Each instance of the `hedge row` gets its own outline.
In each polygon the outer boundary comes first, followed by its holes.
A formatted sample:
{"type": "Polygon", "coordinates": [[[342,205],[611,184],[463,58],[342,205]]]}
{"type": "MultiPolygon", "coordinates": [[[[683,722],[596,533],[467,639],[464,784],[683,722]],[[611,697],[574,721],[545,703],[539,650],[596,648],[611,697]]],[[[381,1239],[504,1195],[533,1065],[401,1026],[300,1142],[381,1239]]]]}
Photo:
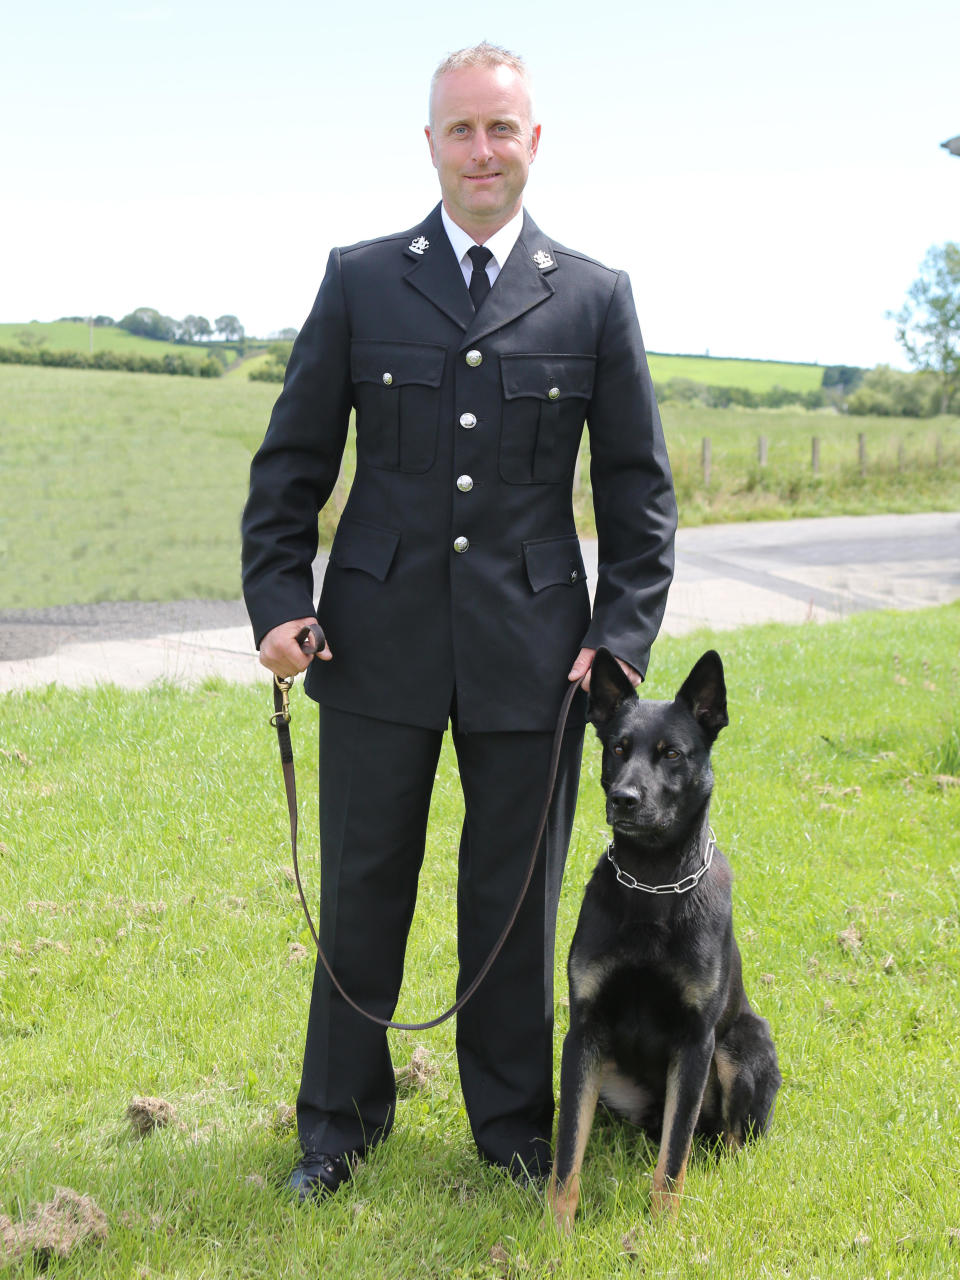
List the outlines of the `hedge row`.
{"type": "Polygon", "coordinates": [[[661,402],[696,403],[712,408],[723,408],[734,406],[753,408],[778,408],[790,405],[801,405],[809,409],[818,408],[835,401],[836,395],[817,388],[805,392],[791,391],[777,385],[763,392],[740,387],[709,385],[683,378],[674,378],[664,382],[654,383],[657,396],[661,402]]]}
{"type": "Polygon", "coordinates": [[[210,358],[199,361],[184,355],[170,353],[157,357],[134,353],[121,353],[110,350],[88,354],[69,350],[59,351],[41,348],[21,349],[0,347],[0,363],[38,365],[86,369],[115,370],[200,377],[220,377],[224,368],[218,360],[210,358]]]}
{"type": "Polygon", "coordinates": [[[284,382],[285,372],[284,366],[273,361],[269,361],[259,367],[252,370],[248,373],[248,379],[258,381],[280,383],[284,382]]]}

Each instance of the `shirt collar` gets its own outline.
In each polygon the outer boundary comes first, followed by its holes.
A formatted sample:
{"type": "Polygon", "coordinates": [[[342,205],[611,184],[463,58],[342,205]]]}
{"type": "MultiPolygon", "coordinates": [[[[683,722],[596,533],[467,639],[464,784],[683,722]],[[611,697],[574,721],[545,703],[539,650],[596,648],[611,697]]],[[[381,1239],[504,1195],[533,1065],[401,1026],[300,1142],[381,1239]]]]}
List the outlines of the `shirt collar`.
{"type": "MultiPolygon", "coordinates": [[[[521,233],[523,222],[523,211],[522,207],[513,218],[485,242],[485,247],[490,250],[499,270],[503,267],[521,233]]],[[[476,243],[448,214],[445,205],[441,204],[441,217],[448,237],[458,261],[462,264],[470,248],[476,243]]]]}

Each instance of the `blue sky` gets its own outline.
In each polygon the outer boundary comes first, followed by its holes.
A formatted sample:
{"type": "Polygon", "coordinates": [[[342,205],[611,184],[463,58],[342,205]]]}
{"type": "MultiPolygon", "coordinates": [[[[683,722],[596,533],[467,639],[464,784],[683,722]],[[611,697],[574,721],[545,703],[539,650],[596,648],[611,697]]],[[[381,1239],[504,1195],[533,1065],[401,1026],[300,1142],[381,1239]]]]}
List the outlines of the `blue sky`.
{"type": "Polygon", "coordinates": [[[867,365],[902,361],[886,311],[900,305],[929,245],[960,238],[960,163],[937,145],[960,131],[960,3],[811,0],[804,6],[742,0],[628,6],[604,1],[511,4],[491,0],[473,17],[436,2],[332,4],[99,0],[91,7],[50,0],[5,17],[0,62],[0,109],[5,123],[0,178],[4,255],[0,276],[0,322],[94,312],[117,316],[145,304],[172,315],[235,313],[255,335],[302,322],[320,281],[329,246],[409,227],[434,204],[439,194],[422,132],[431,69],[448,51],[485,38],[522,52],[531,67],[543,135],[525,202],[546,233],[630,273],[649,349],[867,365]]]}

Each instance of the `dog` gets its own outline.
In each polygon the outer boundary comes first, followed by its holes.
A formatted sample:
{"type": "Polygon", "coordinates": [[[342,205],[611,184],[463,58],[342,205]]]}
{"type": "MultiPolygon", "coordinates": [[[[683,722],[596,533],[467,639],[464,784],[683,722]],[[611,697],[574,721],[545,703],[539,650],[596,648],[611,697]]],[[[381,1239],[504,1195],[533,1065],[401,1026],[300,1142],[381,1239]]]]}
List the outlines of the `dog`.
{"type": "Polygon", "coordinates": [[[712,649],[700,658],[672,702],[641,701],[610,651],[599,649],[593,662],[588,715],[603,746],[602,781],[613,842],[596,866],[587,886],[568,959],[570,1028],[563,1045],[557,1143],[547,1199],[559,1229],[570,1233],[578,1204],[580,1171],[598,1100],[612,1112],[645,1129],[660,1145],[653,1181],[651,1212],[655,1217],[677,1213],[694,1134],[733,1150],[768,1128],[781,1078],[769,1024],[750,1007],[742,982],[741,961],[732,926],[731,870],[715,843],[708,819],[713,780],[709,751],[728,718],[722,661],[712,649]]]}

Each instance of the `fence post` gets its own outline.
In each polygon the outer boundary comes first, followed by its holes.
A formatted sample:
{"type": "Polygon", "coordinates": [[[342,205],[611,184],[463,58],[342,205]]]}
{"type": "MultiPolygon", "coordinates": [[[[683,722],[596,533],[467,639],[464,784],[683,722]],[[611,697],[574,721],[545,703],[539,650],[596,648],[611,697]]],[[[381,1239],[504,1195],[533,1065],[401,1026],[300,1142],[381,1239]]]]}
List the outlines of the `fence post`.
{"type": "Polygon", "coordinates": [[[767,443],[767,438],[761,435],[758,439],[758,449],[757,453],[759,466],[763,467],[767,465],[767,458],[768,454],[767,443]]]}
{"type": "Polygon", "coordinates": [[[705,488],[709,486],[711,478],[711,441],[709,437],[705,437],[702,441],[702,458],[703,480],[705,488]]]}
{"type": "Polygon", "coordinates": [[[818,437],[812,437],[811,462],[812,471],[814,475],[819,474],[820,466],[820,441],[818,437]]]}
{"type": "Polygon", "coordinates": [[[866,440],[865,433],[858,433],[858,455],[859,471],[861,478],[866,475],[867,462],[866,449],[866,440]]]}

